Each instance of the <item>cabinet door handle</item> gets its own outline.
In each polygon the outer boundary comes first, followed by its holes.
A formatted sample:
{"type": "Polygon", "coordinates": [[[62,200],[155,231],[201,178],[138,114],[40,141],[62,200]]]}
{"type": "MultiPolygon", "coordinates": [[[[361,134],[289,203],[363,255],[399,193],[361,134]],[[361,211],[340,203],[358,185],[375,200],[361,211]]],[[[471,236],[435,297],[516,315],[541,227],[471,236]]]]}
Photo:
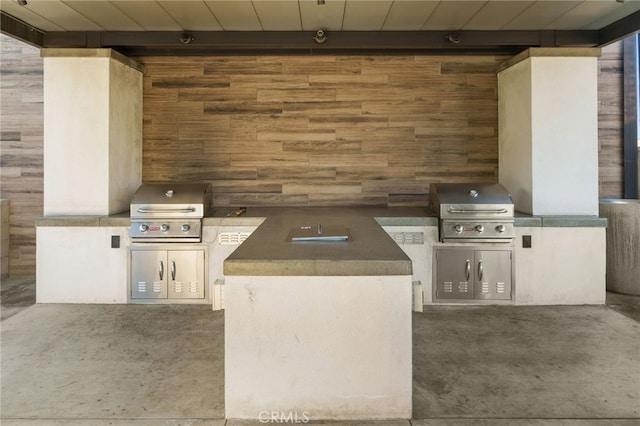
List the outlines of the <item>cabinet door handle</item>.
{"type": "Polygon", "coordinates": [[[163,279],[164,273],[164,265],[163,261],[159,261],[159,278],[162,282],[163,279]]]}
{"type": "Polygon", "coordinates": [[[481,260],[479,260],[478,265],[478,274],[479,280],[482,280],[483,278],[483,261],[481,260]]]}
{"type": "Polygon", "coordinates": [[[466,279],[468,282],[470,278],[471,266],[471,262],[470,260],[466,260],[465,271],[466,279]]]}
{"type": "Polygon", "coordinates": [[[171,276],[173,281],[175,281],[176,275],[176,266],[175,261],[172,261],[171,264],[171,276]]]}

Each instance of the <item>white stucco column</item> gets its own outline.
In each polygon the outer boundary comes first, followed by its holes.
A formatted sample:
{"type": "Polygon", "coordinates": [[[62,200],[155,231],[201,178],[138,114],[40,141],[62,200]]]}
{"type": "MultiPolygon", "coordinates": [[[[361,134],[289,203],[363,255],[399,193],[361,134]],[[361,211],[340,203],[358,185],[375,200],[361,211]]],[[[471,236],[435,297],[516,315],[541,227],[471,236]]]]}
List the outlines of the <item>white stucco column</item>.
{"type": "Polygon", "coordinates": [[[505,62],[500,68],[498,74],[499,100],[499,180],[511,193],[518,211],[535,215],[598,215],[598,188],[597,61],[600,54],[600,48],[531,48],[505,62]]]}
{"type": "Polygon", "coordinates": [[[117,52],[110,49],[43,49],[44,67],[44,215],[108,215],[127,210],[132,196],[142,179],[142,66],[117,52]]]}

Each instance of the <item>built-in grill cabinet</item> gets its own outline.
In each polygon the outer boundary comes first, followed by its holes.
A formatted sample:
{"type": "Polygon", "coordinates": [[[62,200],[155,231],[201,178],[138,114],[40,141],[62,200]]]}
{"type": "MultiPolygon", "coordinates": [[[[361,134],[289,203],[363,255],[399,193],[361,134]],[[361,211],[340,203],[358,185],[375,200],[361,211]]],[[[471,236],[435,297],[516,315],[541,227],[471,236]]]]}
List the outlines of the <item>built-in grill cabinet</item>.
{"type": "Polygon", "coordinates": [[[440,242],[434,248],[434,274],[433,297],[435,302],[496,301],[511,301],[514,281],[513,264],[513,244],[514,238],[513,217],[514,207],[511,198],[506,190],[498,184],[440,184],[431,186],[432,202],[438,213],[440,242]]]}
{"type": "Polygon", "coordinates": [[[140,248],[131,250],[131,299],[203,299],[205,295],[205,251],[191,248],[181,250],[172,248],[168,249],[140,248]]]}
{"type": "Polygon", "coordinates": [[[512,250],[492,250],[481,247],[470,248],[462,247],[436,248],[436,279],[435,298],[440,300],[457,299],[511,300],[512,283],[512,250]]]}
{"type": "Polygon", "coordinates": [[[155,184],[144,184],[137,190],[131,203],[131,218],[130,235],[133,243],[130,250],[130,301],[153,303],[204,303],[207,299],[207,266],[208,248],[202,242],[202,221],[210,209],[211,199],[211,188],[209,184],[159,183],[155,184]]]}

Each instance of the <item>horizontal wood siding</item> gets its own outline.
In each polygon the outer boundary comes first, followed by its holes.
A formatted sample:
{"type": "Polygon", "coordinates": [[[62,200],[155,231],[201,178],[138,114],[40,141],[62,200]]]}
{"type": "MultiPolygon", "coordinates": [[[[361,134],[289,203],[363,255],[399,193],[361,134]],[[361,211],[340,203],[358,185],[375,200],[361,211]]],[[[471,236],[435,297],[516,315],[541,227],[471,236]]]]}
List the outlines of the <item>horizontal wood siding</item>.
{"type": "Polygon", "coordinates": [[[205,181],[214,184],[216,205],[427,205],[430,183],[468,181],[497,182],[497,87],[495,65],[503,57],[485,56],[326,56],[145,57],[138,59],[145,64],[143,180],[147,182],[166,181],[205,181]]]}
{"type": "MultiPolygon", "coordinates": [[[[227,57],[138,57],[147,67],[144,80],[144,148],[143,171],[145,181],[181,180],[213,182],[216,205],[427,205],[430,182],[497,181],[497,112],[495,62],[503,58],[454,56],[231,56],[227,57]]],[[[43,121],[42,62],[37,49],[0,34],[0,144],[0,197],[11,199],[10,226],[10,275],[35,275],[35,221],[43,213],[43,121]]],[[[622,193],[622,57],[619,45],[604,48],[599,71],[600,197],[620,197],[622,193]]]]}
{"type": "Polygon", "coordinates": [[[38,49],[6,36],[0,35],[0,185],[0,198],[10,199],[9,230],[9,275],[15,276],[26,275],[35,275],[36,236],[35,227],[36,219],[43,215],[43,63],[38,49]]]}
{"type": "Polygon", "coordinates": [[[598,81],[598,120],[599,160],[599,194],[601,198],[622,198],[624,193],[624,166],[623,162],[624,146],[623,138],[624,134],[623,71],[622,41],[603,48],[601,57],[598,64],[599,68],[598,81]]]}

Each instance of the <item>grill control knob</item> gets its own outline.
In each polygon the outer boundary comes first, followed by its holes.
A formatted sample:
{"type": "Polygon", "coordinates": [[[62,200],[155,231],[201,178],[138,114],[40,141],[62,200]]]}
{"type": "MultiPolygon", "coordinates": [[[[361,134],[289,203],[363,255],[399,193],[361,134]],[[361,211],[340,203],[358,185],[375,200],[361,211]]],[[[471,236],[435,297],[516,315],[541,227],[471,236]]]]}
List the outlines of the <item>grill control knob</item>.
{"type": "Polygon", "coordinates": [[[477,225],[475,228],[477,232],[482,233],[484,230],[484,226],[482,225],[477,225]]]}
{"type": "Polygon", "coordinates": [[[459,224],[458,224],[454,226],[454,231],[459,234],[462,233],[463,229],[463,226],[459,224]]]}
{"type": "Polygon", "coordinates": [[[169,230],[169,225],[167,224],[163,224],[160,226],[160,230],[163,232],[165,232],[169,230]]]}
{"type": "Polygon", "coordinates": [[[139,230],[142,232],[146,232],[148,230],[148,226],[146,224],[142,224],[139,226],[139,230]]]}
{"type": "Polygon", "coordinates": [[[188,232],[191,228],[189,224],[183,224],[181,227],[182,232],[188,232]]]}
{"type": "Polygon", "coordinates": [[[500,233],[504,233],[506,229],[504,225],[501,224],[495,227],[496,231],[500,233]]]}

